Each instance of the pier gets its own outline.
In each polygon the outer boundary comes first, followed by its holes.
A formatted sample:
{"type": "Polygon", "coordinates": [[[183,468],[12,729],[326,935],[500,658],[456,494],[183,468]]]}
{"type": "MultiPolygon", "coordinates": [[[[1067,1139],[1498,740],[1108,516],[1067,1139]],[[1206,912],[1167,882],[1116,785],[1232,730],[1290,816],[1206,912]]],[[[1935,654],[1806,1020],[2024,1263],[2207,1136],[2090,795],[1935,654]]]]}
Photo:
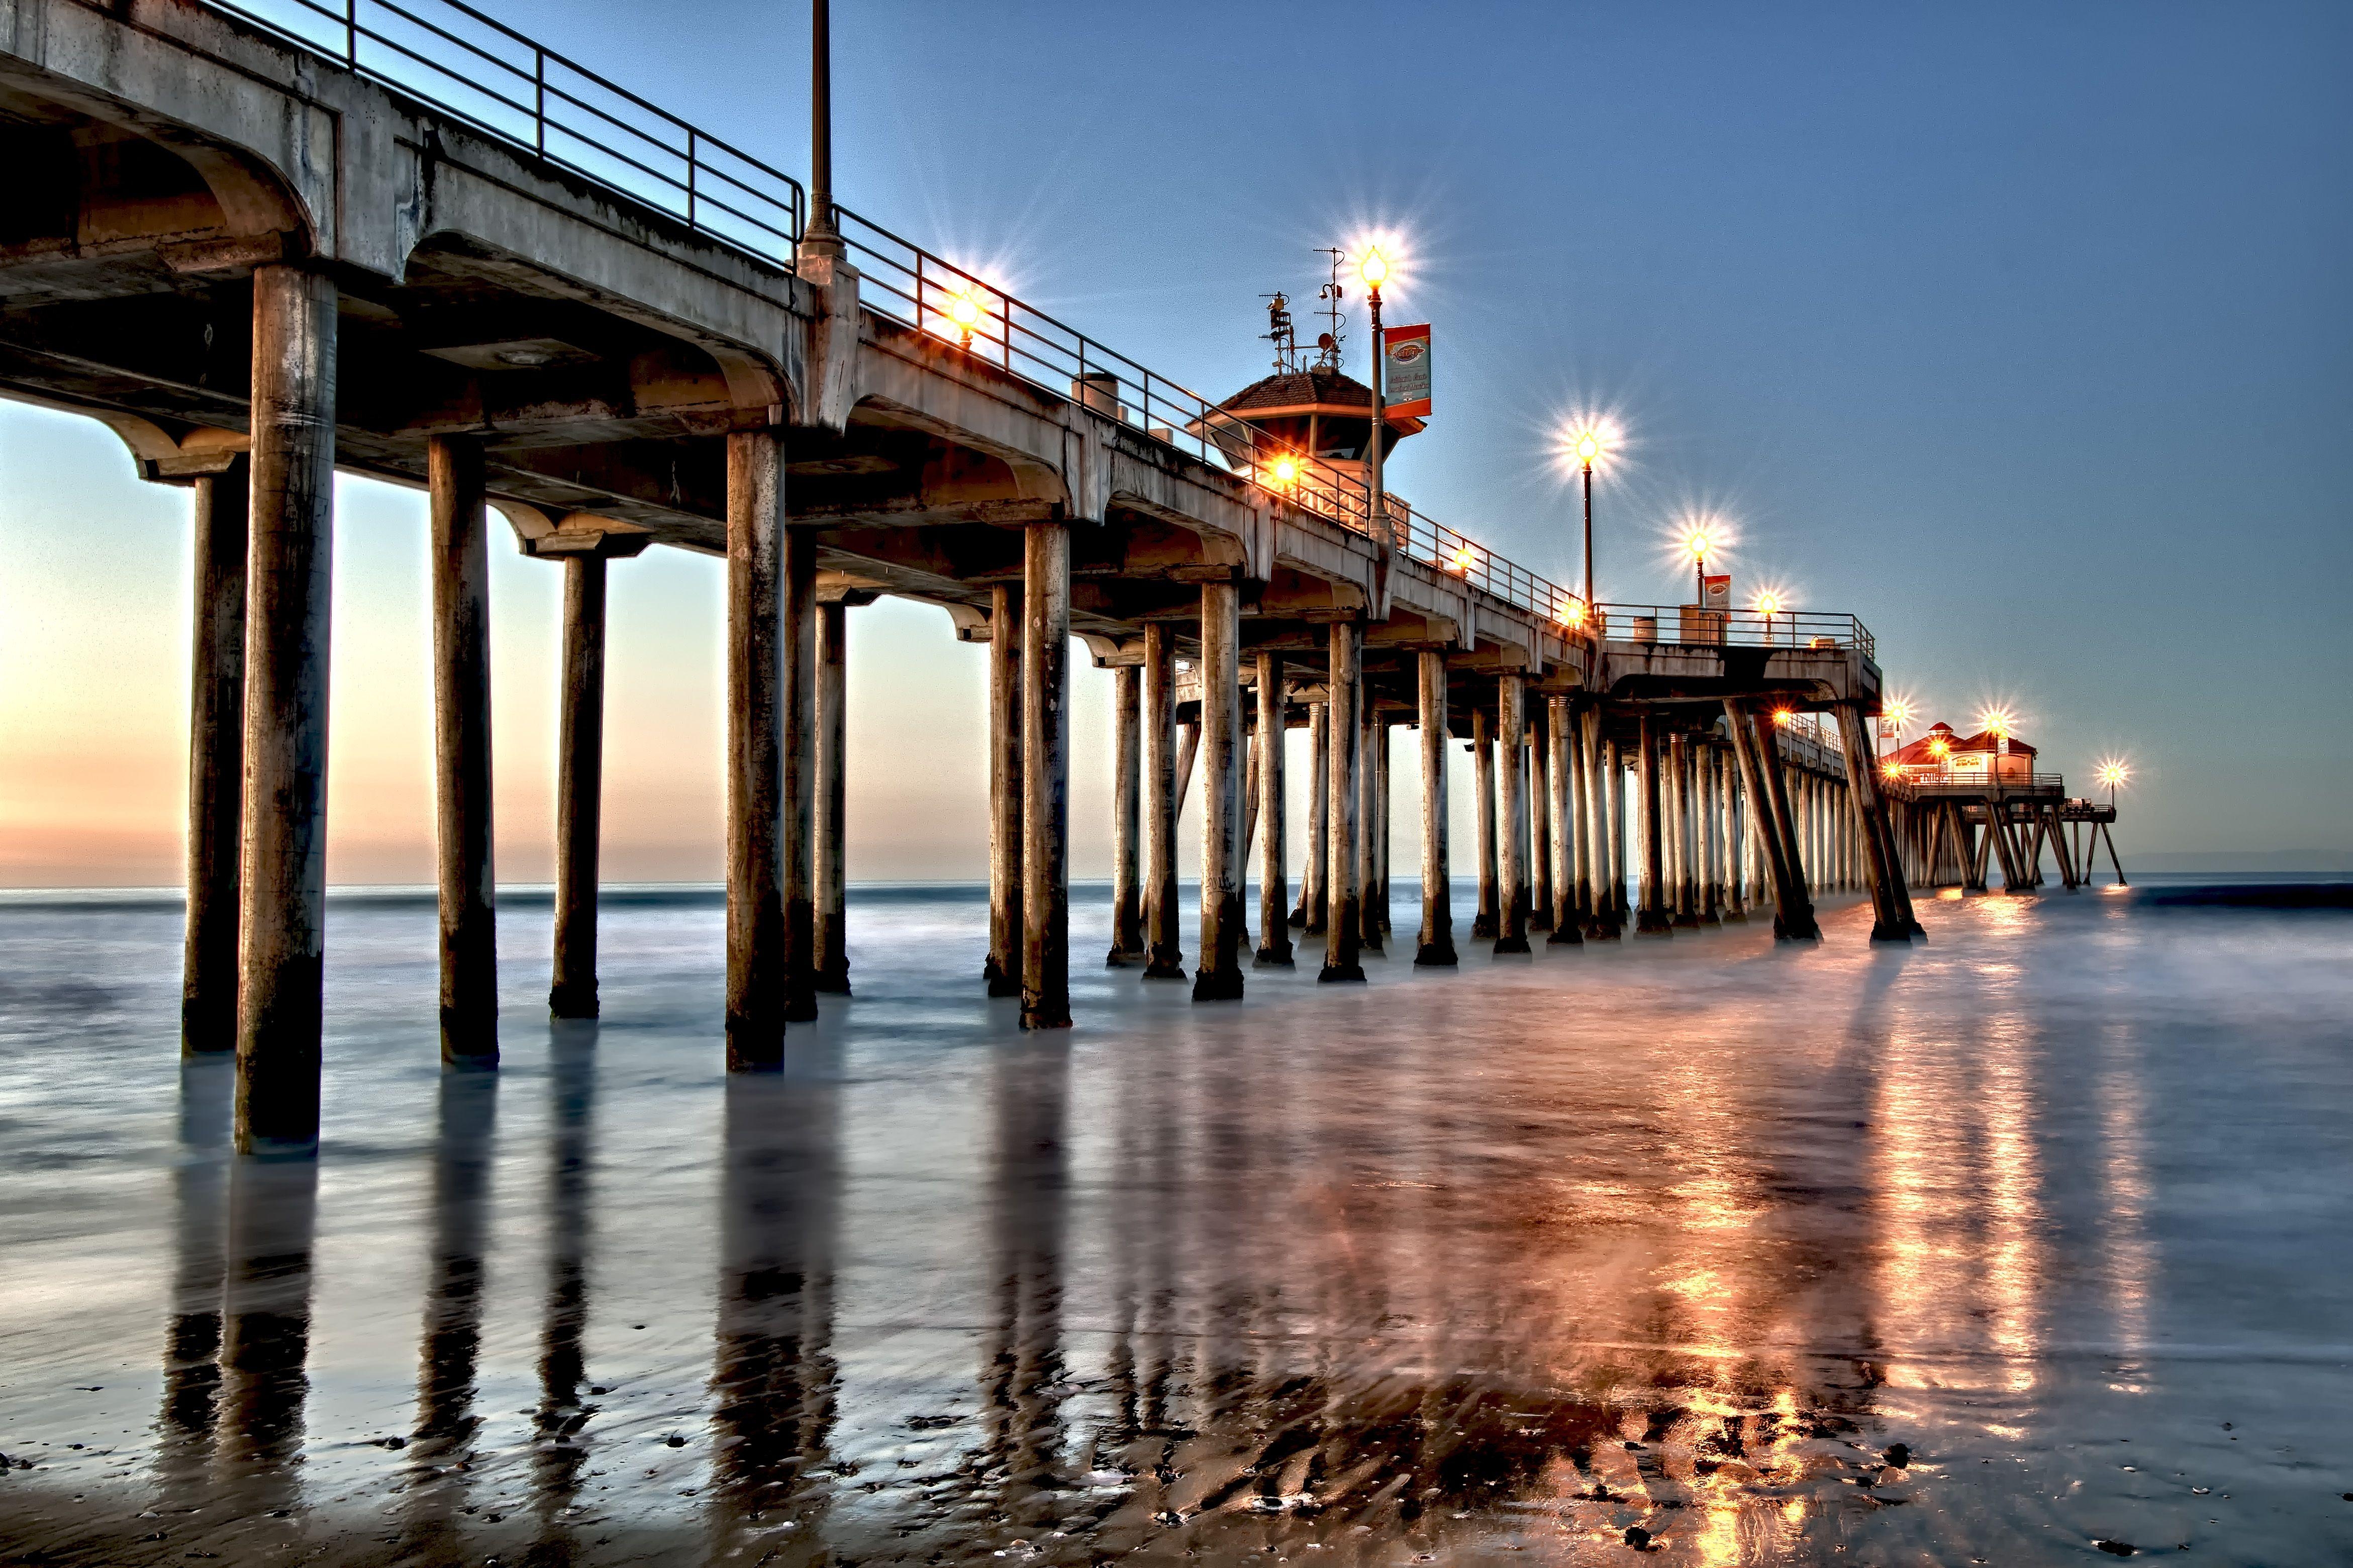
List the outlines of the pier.
{"type": "Polygon", "coordinates": [[[16,0],[0,60],[20,191],[0,257],[0,395],[103,420],[148,480],[188,489],[197,555],[184,1047],[237,1057],[237,1147],[302,1151],[318,1138],[333,473],[415,487],[430,498],[443,1060],[462,1068],[498,1061],[487,551],[508,542],[565,576],[554,1016],[596,1016],[601,963],[596,893],[607,575],[656,547],[726,560],[726,1064],[734,1072],[777,1068],[795,1027],[862,983],[847,960],[846,622],[884,595],[936,606],[988,660],[989,954],[974,995],[1016,998],[1027,1028],[1078,1024],[1071,1004],[1069,708],[1074,678],[1115,687],[1115,918],[1107,963],[1244,1006],[1254,966],[1312,963],[1334,984],[1363,983],[1365,950],[1408,951],[1388,922],[1393,790],[1420,793],[1419,966],[1466,968],[1446,890],[1472,873],[1495,960],[1763,919],[1788,941],[1817,940],[1817,898],[1867,893],[1874,942],[1922,937],[1911,889],[2036,885],[2046,847],[2074,888],[2106,816],[2044,773],[1955,784],[1891,770],[1875,751],[1883,686],[1873,637],[1855,614],[1626,604],[1539,576],[1385,490],[1380,456],[1408,426],[1339,377],[1297,405],[1204,395],[859,215],[834,196],[823,69],[808,185],[465,8],[437,0],[261,20],[236,4],[16,0]],[[1448,744],[1475,752],[1478,840],[1461,857],[1447,837],[1448,744]],[[1281,421],[1309,406],[1365,431],[1356,458],[1293,441],[1281,421]],[[1288,822],[1283,733],[1313,735],[1309,819],[1288,822]],[[1202,825],[1198,908],[1178,909],[1177,821],[1190,808],[1202,825]],[[1287,884],[1293,844],[1308,848],[1297,901],[1287,884]]]}

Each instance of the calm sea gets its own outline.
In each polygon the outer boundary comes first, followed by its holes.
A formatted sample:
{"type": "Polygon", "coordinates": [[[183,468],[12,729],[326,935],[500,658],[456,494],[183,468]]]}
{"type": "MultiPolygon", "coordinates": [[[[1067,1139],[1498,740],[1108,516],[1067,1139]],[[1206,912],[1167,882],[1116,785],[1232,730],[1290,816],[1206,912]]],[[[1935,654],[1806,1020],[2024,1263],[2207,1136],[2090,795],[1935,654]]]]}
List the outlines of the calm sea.
{"type": "Polygon", "coordinates": [[[0,896],[0,1561],[45,1563],[2045,1563],[2132,1554],[2241,1565],[2353,1561],[2353,889],[2172,882],[2073,894],[1923,900],[1926,944],[1873,951],[1863,908],[1831,905],[1820,946],[1777,948],[1763,923],[1498,960],[1472,942],[1454,973],[1410,966],[1416,890],[1399,886],[1397,936],[1363,988],[1256,970],[1241,1005],[1192,1005],[1187,988],[1106,969],[1103,889],[1076,896],[1074,1031],[1029,1038],[980,989],[986,907],[977,888],[867,889],[853,893],[853,999],[792,1037],[784,1075],[729,1081],[721,1070],[722,908],[707,889],[618,890],[606,903],[602,1025],[548,1026],[546,899],[502,893],[503,1068],[445,1075],[437,1062],[433,905],[415,892],[351,892],[331,903],[324,1146],[315,1163],[228,1159],[225,1069],[177,1060],[178,901],[133,894],[0,896]]]}

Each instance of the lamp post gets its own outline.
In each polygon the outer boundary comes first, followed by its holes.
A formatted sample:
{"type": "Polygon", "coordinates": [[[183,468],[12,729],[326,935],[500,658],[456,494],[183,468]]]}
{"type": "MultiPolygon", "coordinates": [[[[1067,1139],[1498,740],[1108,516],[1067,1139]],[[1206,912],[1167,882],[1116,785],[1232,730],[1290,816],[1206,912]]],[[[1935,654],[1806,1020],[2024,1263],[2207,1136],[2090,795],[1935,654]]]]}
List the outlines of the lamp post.
{"type": "Polygon", "coordinates": [[[1694,607],[1704,609],[1706,600],[1705,581],[1705,558],[1711,541],[1704,528],[1695,528],[1688,534],[1685,543],[1694,561],[1695,577],[1694,607]]]}
{"type": "Polygon", "coordinates": [[[1773,640],[1771,622],[1774,616],[1781,608],[1780,599],[1778,594],[1770,590],[1766,590],[1758,595],[1755,602],[1755,607],[1764,617],[1763,640],[1768,647],[1773,640]]]}
{"type": "Polygon", "coordinates": [[[1371,418],[1369,455],[1370,494],[1368,517],[1384,548],[1392,542],[1388,529],[1384,491],[1385,356],[1381,314],[1382,303],[1381,288],[1388,274],[1388,264],[1377,246],[1369,247],[1360,264],[1360,275],[1368,291],[1371,342],[1371,418]]]}
{"type": "Polygon", "coordinates": [[[2116,805],[2118,788],[2130,778],[2130,769],[2126,763],[2112,761],[2104,763],[2097,769],[2096,776],[2099,783],[2107,786],[2110,791],[2110,803],[2112,809],[2116,805]]]}
{"type": "Polygon", "coordinates": [[[1593,464],[1604,448],[1599,430],[1588,427],[1578,435],[1575,449],[1580,462],[1582,473],[1583,528],[1583,591],[1588,612],[1596,605],[1593,547],[1593,464]]]}

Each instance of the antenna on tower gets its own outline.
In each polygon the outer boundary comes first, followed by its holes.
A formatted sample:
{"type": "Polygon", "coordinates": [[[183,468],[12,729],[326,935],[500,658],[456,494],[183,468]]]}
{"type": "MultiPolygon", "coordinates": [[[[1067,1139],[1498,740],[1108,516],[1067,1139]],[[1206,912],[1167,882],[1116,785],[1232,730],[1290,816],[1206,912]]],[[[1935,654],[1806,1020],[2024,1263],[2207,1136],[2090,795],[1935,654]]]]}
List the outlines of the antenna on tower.
{"type": "Polygon", "coordinates": [[[1318,252],[1330,258],[1331,276],[1329,282],[1319,289],[1318,298],[1324,302],[1324,313],[1329,321],[1329,329],[1318,337],[1315,368],[1335,373],[1342,367],[1345,334],[1342,330],[1345,318],[1340,305],[1345,292],[1339,277],[1347,253],[1339,247],[1318,247],[1318,252]]]}
{"type": "Polygon", "coordinates": [[[1295,371],[1298,353],[1293,319],[1288,308],[1288,299],[1284,293],[1279,291],[1260,297],[1269,300],[1270,331],[1263,336],[1275,344],[1274,370],[1279,374],[1289,374],[1295,371]]]}

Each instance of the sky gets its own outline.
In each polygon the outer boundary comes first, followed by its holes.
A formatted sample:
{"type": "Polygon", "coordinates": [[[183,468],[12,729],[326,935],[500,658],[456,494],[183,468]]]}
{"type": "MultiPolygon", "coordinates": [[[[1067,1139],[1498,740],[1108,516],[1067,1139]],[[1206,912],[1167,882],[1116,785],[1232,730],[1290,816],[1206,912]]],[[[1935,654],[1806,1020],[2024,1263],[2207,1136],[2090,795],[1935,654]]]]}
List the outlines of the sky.
{"type": "MultiPolygon", "coordinates": [[[[1597,500],[1601,597],[1667,601],[1683,580],[1664,542],[1694,510],[1724,518],[1737,600],[1770,583],[1793,605],[1855,613],[1873,630],[1891,689],[1960,726],[1995,704],[2074,783],[2109,754],[2134,765],[2118,841],[2134,853],[2322,858],[2353,852],[2342,803],[2353,753],[2353,624],[2337,595],[2353,571],[2352,11],[2337,5],[1235,6],[836,3],[836,190],[844,205],[969,266],[1198,392],[1219,397],[1267,371],[1261,293],[1314,296],[1321,247],[1392,237],[1391,321],[1433,323],[1438,400],[1428,431],[1399,447],[1389,482],[1425,513],[1561,582],[1575,580],[1576,503],[1553,452],[1575,410],[1608,409],[1630,438],[1597,500]]],[[[190,570],[186,491],[138,484],[115,437],[86,420],[0,405],[0,886],[175,882],[185,795],[190,570]]],[[[346,476],[338,486],[329,875],[334,882],[420,882],[431,877],[430,687],[422,496],[346,476]]],[[[606,856],[616,880],[706,879],[721,867],[721,563],[660,550],[613,567],[606,856]]],[[[938,610],[889,602],[852,614],[851,870],[860,879],[964,877],[985,868],[982,648],[956,644],[938,610]]],[[[806,6],[503,0],[501,18],[781,168],[807,169],[806,6]]],[[[550,877],[558,574],[501,549],[491,575],[501,879],[550,877]]],[[[1108,870],[1109,676],[1074,659],[1073,872],[1108,870]]],[[[1400,787],[1402,846],[1418,820],[1400,787]]]]}

